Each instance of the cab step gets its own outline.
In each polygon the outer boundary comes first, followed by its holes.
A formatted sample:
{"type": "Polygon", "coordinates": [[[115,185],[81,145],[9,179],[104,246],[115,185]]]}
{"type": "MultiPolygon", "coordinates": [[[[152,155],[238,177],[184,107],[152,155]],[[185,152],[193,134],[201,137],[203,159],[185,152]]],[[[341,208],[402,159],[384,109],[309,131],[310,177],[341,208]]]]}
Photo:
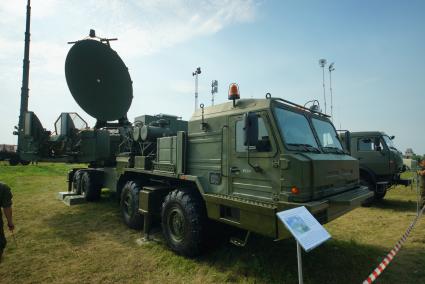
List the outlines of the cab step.
{"type": "Polygon", "coordinates": [[[250,231],[247,231],[245,236],[244,240],[242,240],[236,237],[232,237],[230,240],[230,243],[236,246],[241,247],[245,247],[248,241],[250,235],[250,231]]]}

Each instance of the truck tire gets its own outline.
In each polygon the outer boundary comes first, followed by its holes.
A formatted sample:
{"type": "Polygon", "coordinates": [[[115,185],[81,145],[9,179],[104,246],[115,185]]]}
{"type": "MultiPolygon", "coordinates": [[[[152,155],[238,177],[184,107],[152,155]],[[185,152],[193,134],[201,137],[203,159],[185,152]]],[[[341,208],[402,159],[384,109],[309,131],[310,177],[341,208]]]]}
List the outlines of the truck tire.
{"type": "Polygon", "coordinates": [[[9,161],[9,165],[11,166],[15,166],[19,164],[19,160],[15,159],[16,158],[11,158],[9,161]]]}
{"type": "Polygon", "coordinates": [[[120,207],[121,212],[124,222],[129,228],[136,229],[142,229],[143,225],[143,221],[144,219],[142,214],[138,211],[139,205],[139,192],[141,188],[139,184],[133,181],[128,181],[124,186],[121,192],[120,207]]]}
{"type": "Polygon", "coordinates": [[[81,194],[85,199],[85,200],[90,202],[99,200],[100,198],[101,191],[101,187],[97,182],[97,180],[96,173],[88,171],[83,171],[81,178],[80,186],[81,190],[81,194]]]}
{"type": "Polygon", "coordinates": [[[73,176],[73,183],[72,192],[77,194],[81,194],[81,179],[82,175],[84,172],[80,170],[76,170],[73,176]]]}
{"type": "Polygon", "coordinates": [[[170,249],[179,254],[190,257],[195,256],[200,254],[203,247],[206,215],[204,206],[201,197],[193,192],[186,188],[184,189],[178,189],[174,190],[167,195],[162,205],[162,210],[161,214],[162,220],[162,229],[165,240],[170,249]]]}

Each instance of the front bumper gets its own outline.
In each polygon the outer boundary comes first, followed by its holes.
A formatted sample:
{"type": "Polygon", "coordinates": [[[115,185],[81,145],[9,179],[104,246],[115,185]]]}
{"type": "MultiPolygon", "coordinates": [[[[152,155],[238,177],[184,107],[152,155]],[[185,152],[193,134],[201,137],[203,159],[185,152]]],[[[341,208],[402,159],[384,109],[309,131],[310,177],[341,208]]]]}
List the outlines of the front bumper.
{"type": "Polygon", "coordinates": [[[394,179],[394,184],[397,185],[404,185],[406,187],[411,185],[412,184],[412,180],[410,179],[403,179],[399,178],[395,180],[394,179]]]}
{"type": "MultiPolygon", "coordinates": [[[[358,186],[357,188],[331,196],[326,197],[321,200],[304,203],[296,203],[297,206],[292,206],[296,204],[292,204],[291,208],[300,206],[305,206],[320,223],[323,224],[327,223],[335,219],[340,216],[345,214],[354,209],[358,207],[366,200],[372,197],[374,193],[364,186],[358,186]]],[[[281,239],[289,237],[289,233],[281,222],[278,222],[278,239],[281,239]]],[[[279,211],[290,209],[290,208],[282,208],[279,211]]]]}

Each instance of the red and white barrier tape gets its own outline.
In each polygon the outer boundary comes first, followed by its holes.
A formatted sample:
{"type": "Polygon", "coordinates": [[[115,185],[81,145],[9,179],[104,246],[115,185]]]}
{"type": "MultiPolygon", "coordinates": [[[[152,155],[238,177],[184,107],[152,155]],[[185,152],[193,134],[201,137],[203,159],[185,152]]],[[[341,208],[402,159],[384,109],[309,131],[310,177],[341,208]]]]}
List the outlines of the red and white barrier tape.
{"type": "Polygon", "coordinates": [[[363,280],[363,284],[370,284],[375,281],[378,277],[386,268],[393,259],[398,252],[410,233],[414,227],[417,221],[422,215],[424,213],[425,207],[425,205],[420,211],[408,228],[407,230],[402,237],[397,243],[395,246],[387,255],[377,267],[377,268],[372,271],[372,272],[364,282],[363,280]]]}

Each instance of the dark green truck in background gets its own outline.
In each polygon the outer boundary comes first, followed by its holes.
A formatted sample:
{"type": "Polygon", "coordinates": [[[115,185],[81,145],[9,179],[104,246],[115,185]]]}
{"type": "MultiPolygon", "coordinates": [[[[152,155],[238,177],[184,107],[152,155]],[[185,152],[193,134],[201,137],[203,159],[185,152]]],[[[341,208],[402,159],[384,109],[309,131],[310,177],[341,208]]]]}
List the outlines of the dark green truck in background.
{"type": "Polygon", "coordinates": [[[383,132],[375,131],[351,132],[340,133],[340,137],[343,142],[345,148],[351,155],[359,160],[360,182],[374,192],[374,200],[381,200],[392,185],[399,185],[410,186],[411,180],[401,178],[400,174],[407,170],[404,165],[402,153],[396,148],[393,142],[394,136],[389,136],[383,132]]]}

